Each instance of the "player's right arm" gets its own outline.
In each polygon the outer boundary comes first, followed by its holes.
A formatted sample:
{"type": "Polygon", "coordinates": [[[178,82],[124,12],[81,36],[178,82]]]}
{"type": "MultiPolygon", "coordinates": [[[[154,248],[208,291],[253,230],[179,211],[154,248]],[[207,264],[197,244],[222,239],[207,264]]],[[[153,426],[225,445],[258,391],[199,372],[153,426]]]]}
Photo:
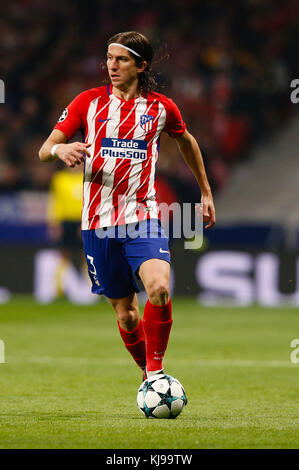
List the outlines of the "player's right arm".
{"type": "Polygon", "coordinates": [[[39,157],[41,161],[46,162],[53,161],[59,159],[63,161],[66,165],[70,167],[74,167],[81,164],[84,160],[84,154],[86,154],[89,158],[90,156],[88,149],[90,144],[79,142],[66,143],[67,139],[66,135],[59,129],[54,129],[50,135],[46,140],[42,146],[39,152],[39,157]],[[54,155],[50,154],[54,145],[57,145],[54,155]]]}
{"type": "Polygon", "coordinates": [[[39,157],[41,161],[47,162],[59,159],[63,161],[68,167],[74,167],[81,164],[84,160],[84,153],[89,158],[91,153],[87,150],[90,144],[75,141],[77,142],[68,143],[77,133],[80,129],[84,129],[84,117],[86,114],[90,101],[89,92],[85,91],[76,96],[72,102],[65,108],[58,121],[54,129],[39,151],[39,157]],[[56,145],[55,149],[52,148],[56,145]]]}

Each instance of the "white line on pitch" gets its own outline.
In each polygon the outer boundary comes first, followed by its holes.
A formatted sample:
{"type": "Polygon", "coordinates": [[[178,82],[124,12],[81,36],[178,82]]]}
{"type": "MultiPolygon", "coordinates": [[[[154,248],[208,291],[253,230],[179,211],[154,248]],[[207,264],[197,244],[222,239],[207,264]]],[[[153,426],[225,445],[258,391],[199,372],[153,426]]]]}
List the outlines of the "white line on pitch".
{"type": "MultiPolygon", "coordinates": [[[[173,359],[169,358],[164,360],[169,364],[202,366],[215,367],[227,366],[248,367],[293,367],[295,365],[286,360],[260,360],[256,359],[252,360],[240,359],[173,359]]],[[[131,363],[130,359],[120,358],[86,357],[64,356],[43,356],[31,357],[33,356],[23,357],[11,356],[6,358],[8,363],[28,363],[45,364],[43,363],[61,364],[66,363],[75,365],[78,364],[102,364],[103,362],[118,365],[126,365],[131,363]]]]}

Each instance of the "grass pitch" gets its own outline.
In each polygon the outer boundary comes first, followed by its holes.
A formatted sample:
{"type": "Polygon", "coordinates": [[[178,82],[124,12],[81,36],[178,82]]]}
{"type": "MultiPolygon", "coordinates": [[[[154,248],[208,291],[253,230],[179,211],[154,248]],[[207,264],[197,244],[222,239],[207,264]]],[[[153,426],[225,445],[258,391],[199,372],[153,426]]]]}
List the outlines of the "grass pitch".
{"type": "Polygon", "coordinates": [[[299,312],[295,309],[268,309],[258,308],[226,309],[204,308],[191,299],[173,299],[174,322],[165,362],[166,372],[178,378],[184,385],[189,401],[187,406],[176,420],[146,420],[136,406],[136,394],[142,375],[121,343],[112,308],[104,301],[89,307],[74,306],[63,300],[47,306],[38,305],[31,298],[17,298],[0,307],[0,337],[5,343],[6,363],[0,365],[0,448],[83,448],[128,449],[271,448],[299,448],[299,407],[298,403],[299,365],[290,362],[291,340],[299,336],[299,312]]]}

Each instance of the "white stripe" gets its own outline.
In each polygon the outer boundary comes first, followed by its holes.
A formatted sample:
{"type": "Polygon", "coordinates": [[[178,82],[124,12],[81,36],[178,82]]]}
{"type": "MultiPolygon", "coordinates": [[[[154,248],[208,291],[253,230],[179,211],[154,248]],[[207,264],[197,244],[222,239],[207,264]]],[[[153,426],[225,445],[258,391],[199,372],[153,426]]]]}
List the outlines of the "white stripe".
{"type": "Polygon", "coordinates": [[[88,133],[87,131],[88,139],[85,141],[91,143],[89,150],[91,157],[85,157],[85,168],[83,188],[83,196],[82,219],[82,229],[84,230],[88,229],[88,210],[90,195],[90,186],[89,181],[91,177],[92,171],[93,160],[92,158],[94,153],[95,147],[95,138],[94,140],[95,132],[95,121],[94,116],[95,116],[98,103],[98,98],[90,102],[89,108],[87,114],[87,119],[88,133]]]}
{"type": "MultiPolygon", "coordinates": [[[[101,171],[102,171],[107,162],[107,160],[105,160],[102,165],[95,174],[94,176],[90,182],[90,184],[92,183],[99,173],[101,171]]],[[[112,113],[110,120],[116,113],[120,113],[120,110],[124,103],[123,102],[115,111],[113,115],[112,113]]],[[[97,139],[98,135],[102,128],[106,123],[105,121],[100,127],[95,139],[97,139]]],[[[101,145],[100,148],[98,152],[94,157],[94,160],[100,155],[101,151],[101,145]]],[[[116,126],[116,127],[113,131],[114,133],[115,129],[119,126],[116,126]]],[[[107,134],[107,127],[106,129],[106,136],[107,134]]],[[[109,105],[111,101],[112,100],[110,100],[109,105]]],[[[98,112],[97,114],[99,114],[98,112]]],[[[117,116],[116,117],[117,119],[117,116]]]]}
{"type": "MultiPolygon", "coordinates": [[[[131,162],[131,172],[129,178],[128,184],[128,188],[123,198],[125,200],[126,204],[120,212],[117,221],[121,215],[124,210],[125,212],[125,223],[138,222],[138,217],[136,213],[137,205],[137,191],[140,187],[141,178],[147,166],[152,164],[152,157],[150,156],[145,166],[146,167],[142,167],[142,162],[131,162]]],[[[140,119],[141,115],[146,114],[150,111],[150,108],[155,104],[156,100],[154,100],[148,107],[147,101],[143,100],[140,105],[136,110],[135,124],[134,129],[134,134],[133,138],[140,140],[145,140],[146,134],[140,125],[140,119]],[[140,132],[141,129],[142,135],[140,132]]],[[[158,210],[157,210],[150,214],[156,218],[158,217],[158,210]]],[[[157,204],[154,205],[157,207],[157,204]]]]}
{"type": "Polygon", "coordinates": [[[164,107],[159,102],[158,122],[157,126],[157,130],[153,139],[152,144],[152,158],[151,165],[152,163],[151,169],[147,196],[146,194],[146,199],[149,199],[148,206],[152,209],[150,212],[150,217],[158,217],[158,208],[157,204],[155,200],[155,190],[154,186],[155,178],[155,169],[158,156],[158,140],[161,132],[161,128],[163,128],[165,124],[166,120],[166,112],[164,107]]]}
{"type": "MultiPolygon", "coordinates": [[[[142,173],[142,162],[137,162],[131,161],[131,169],[128,181],[128,187],[124,196],[123,197],[125,204],[119,214],[118,219],[124,212],[125,218],[125,223],[127,223],[127,219],[131,219],[132,215],[137,222],[138,219],[136,213],[136,202],[137,190],[139,186],[142,173]]],[[[152,105],[148,106],[147,101],[144,99],[139,102],[135,112],[135,121],[133,139],[144,140],[146,135],[144,132],[142,138],[140,138],[140,116],[148,111],[152,105]]]]}
{"type": "MultiPolygon", "coordinates": [[[[106,181],[107,181],[107,178],[102,180],[101,186],[97,192],[94,196],[92,202],[94,201],[97,196],[101,191],[102,190],[102,186],[104,186],[106,181]]],[[[109,198],[114,191],[118,184],[115,186],[110,187],[110,191],[107,195],[106,193],[106,198],[109,198]]],[[[116,170],[121,166],[122,162],[122,160],[120,160],[117,165],[113,168],[113,177],[114,177],[116,170]]],[[[101,198],[101,202],[99,206],[98,207],[99,211],[101,211],[103,207],[105,201],[101,198]]],[[[110,159],[106,159],[102,168],[104,168],[106,164],[110,159]]],[[[117,160],[115,157],[114,159],[115,163],[117,160]]]]}
{"type": "MultiPolygon", "coordinates": [[[[133,109],[129,114],[135,109],[135,123],[123,138],[125,138],[133,132],[133,136],[132,139],[136,138],[135,134],[139,124],[140,119],[140,115],[139,115],[137,110],[139,109],[141,102],[145,107],[147,102],[143,98],[139,98],[135,105],[133,109]]],[[[125,207],[126,199],[127,194],[130,190],[130,181],[131,177],[129,176],[128,184],[128,188],[125,193],[125,194],[120,197],[117,202],[119,213],[115,221],[115,225],[117,223],[123,213],[125,207]],[[120,211],[119,208],[123,205],[122,209],[120,211]]],[[[131,160],[129,168],[115,187],[113,190],[114,192],[118,186],[124,181],[124,179],[128,177],[129,172],[131,176],[132,169],[138,167],[142,168],[142,162],[141,164],[135,161],[131,160]]],[[[121,122],[120,126],[124,123],[127,118],[127,117],[121,122]]],[[[141,172],[141,169],[134,173],[137,174],[141,172]]],[[[136,199],[136,193],[135,195],[135,201],[136,199]]],[[[139,178],[138,182],[140,180],[140,176],[139,178]]]]}
{"type": "MultiPolygon", "coordinates": [[[[92,179],[91,178],[93,164],[98,155],[94,155],[95,147],[97,140],[98,135],[102,128],[106,123],[106,122],[101,125],[96,135],[95,136],[96,118],[111,102],[111,98],[110,101],[103,106],[99,111],[92,116],[90,113],[90,119],[88,120],[89,114],[87,117],[87,122],[90,122],[89,127],[88,125],[89,131],[88,133],[89,143],[93,144],[90,146],[91,157],[85,161],[88,161],[88,172],[85,171],[85,175],[84,189],[87,196],[86,201],[84,200],[84,228],[82,222],[82,230],[90,228],[89,220],[90,216],[90,208],[95,198],[95,195],[91,201],[90,200],[91,184],[98,174],[103,168],[106,162],[102,166],[96,173],[92,179]]],[[[99,97],[96,101],[95,112],[97,107],[99,97]]]]}
{"type": "MultiPolygon", "coordinates": [[[[107,122],[105,119],[105,121],[99,129],[95,137],[95,139],[97,139],[100,132],[104,125],[115,116],[116,116],[116,120],[117,119],[120,113],[120,110],[124,103],[122,103],[117,107],[116,107],[114,111],[111,115],[109,119],[107,117],[107,122]]],[[[101,145],[99,151],[94,157],[95,159],[100,155],[101,151],[101,145]]],[[[113,98],[111,98],[108,104],[110,105],[112,101],[113,98]]],[[[116,128],[112,131],[112,135],[113,133],[118,126],[116,126],[116,128]]],[[[106,129],[106,136],[107,138],[107,127],[106,129]]],[[[110,136],[110,135],[108,136],[109,138],[110,136]]]]}
{"type": "MultiPolygon", "coordinates": [[[[186,366],[201,367],[199,366],[221,368],[226,367],[271,368],[287,368],[295,370],[296,366],[287,360],[272,360],[240,359],[190,359],[191,358],[185,359],[168,357],[168,362],[172,365],[186,366]]],[[[9,358],[11,363],[42,363],[56,363],[74,365],[74,356],[38,356],[10,355],[9,358]]],[[[102,365],[102,358],[97,356],[93,357],[89,356],[87,357],[81,356],[76,358],[76,364],[88,365],[92,363],[102,365]]],[[[107,357],[104,364],[108,363],[114,365],[131,365],[131,359],[112,357],[107,357]]]]}
{"type": "MultiPolygon", "coordinates": [[[[115,167],[117,159],[113,158],[107,158],[105,165],[103,168],[103,175],[101,189],[101,196],[100,203],[97,208],[94,216],[90,224],[91,227],[94,217],[98,214],[100,215],[98,227],[104,227],[111,226],[111,210],[113,202],[113,190],[111,193],[114,183],[114,179],[115,167]]],[[[106,137],[113,137],[118,138],[118,126],[115,126],[115,122],[119,122],[120,118],[121,108],[124,102],[120,107],[119,100],[111,94],[112,98],[108,113],[108,119],[106,127],[106,137]]]]}
{"type": "MultiPolygon", "coordinates": [[[[98,115],[110,104],[111,100],[107,103],[94,115],[93,120],[95,121],[98,115]]],[[[96,136],[93,136],[93,140],[96,140],[97,137],[99,132],[103,126],[104,124],[105,126],[105,121],[102,126],[100,128],[96,136]]],[[[86,142],[90,143],[92,142],[89,142],[89,136],[90,138],[89,132],[86,139],[86,142]]],[[[98,102],[98,99],[101,97],[98,97],[97,100],[98,102]]]]}
{"type": "MultiPolygon", "coordinates": [[[[103,191],[107,181],[111,178],[111,173],[116,162],[116,160],[112,161],[109,159],[105,159],[105,160],[94,176],[90,182],[90,185],[101,171],[103,172],[102,182],[100,187],[93,197],[89,204],[90,207],[99,195],[101,195],[100,199],[100,203],[97,208],[89,224],[89,228],[91,227],[94,220],[95,216],[101,213],[105,202],[102,198],[103,191]]],[[[106,124],[106,136],[110,137],[111,135],[113,136],[115,130],[112,123],[114,117],[116,121],[120,119],[120,110],[124,103],[120,104],[118,99],[117,101],[112,94],[109,102],[108,119],[100,128],[97,134],[96,139],[104,124],[106,124]],[[110,106],[113,101],[113,106],[110,106]]],[[[94,160],[97,158],[101,151],[101,145],[98,153],[94,156],[94,160]]],[[[107,184],[110,185],[109,181],[107,184]]]]}
{"type": "MultiPolygon", "coordinates": [[[[131,160],[130,165],[128,169],[116,186],[112,190],[115,191],[119,185],[128,177],[129,181],[128,182],[128,188],[125,193],[125,194],[118,198],[117,202],[117,206],[119,211],[118,215],[115,221],[116,225],[118,221],[123,213],[125,207],[126,197],[130,187],[130,177],[131,176],[127,177],[130,172],[131,175],[132,168],[137,167],[135,166],[139,163],[131,160]],[[121,206],[122,208],[123,209],[119,210],[121,206]]],[[[133,129],[134,130],[132,139],[136,138],[135,137],[135,132],[139,122],[137,116],[137,108],[140,103],[146,103],[143,98],[137,100],[136,103],[130,112],[126,117],[120,124],[121,125],[125,122],[129,115],[134,111],[135,111],[135,123],[123,138],[125,138],[132,133],[133,129]]]]}
{"type": "MultiPolygon", "coordinates": [[[[134,106],[131,110],[127,115],[123,121],[119,123],[115,129],[115,130],[117,129],[124,124],[124,123],[135,110],[138,104],[138,102],[136,102],[134,106]]],[[[127,135],[132,131],[132,127],[131,129],[127,135]]],[[[123,102],[122,106],[124,104],[123,102]]]]}

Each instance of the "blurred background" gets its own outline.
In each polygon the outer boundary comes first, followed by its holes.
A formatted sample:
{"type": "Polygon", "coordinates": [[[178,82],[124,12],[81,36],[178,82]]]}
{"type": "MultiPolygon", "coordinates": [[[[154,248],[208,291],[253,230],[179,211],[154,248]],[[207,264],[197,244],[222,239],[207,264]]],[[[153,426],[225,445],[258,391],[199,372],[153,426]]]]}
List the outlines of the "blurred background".
{"type": "MultiPolygon", "coordinates": [[[[204,233],[204,242],[200,251],[184,250],[183,240],[175,240],[172,245],[173,255],[172,295],[193,295],[206,305],[299,305],[299,157],[299,105],[291,101],[291,81],[299,77],[297,42],[299,35],[299,3],[295,0],[241,0],[237,2],[225,2],[218,0],[186,0],[161,1],[129,0],[122,2],[111,0],[90,0],[85,4],[75,0],[71,2],[31,0],[15,0],[2,7],[0,22],[0,78],[5,84],[5,103],[0,104],[0,301],[6,302],[15,294],[33,294],[39,302],[48,303],[64,295],[74,303],[92,303],[99,300],[89,293],[89,281],[82,265],[80,242],[61,237],[63,217],[53,210],[57,180],[63,167],[60,163],[41,163],[38,158],[38,151],[67,104],[83,90],[101,85],[106,81],[105,62],[107,39],[120,31],[137,30],[148,36],[156,49],[156,62],[153,66],[162,92],[173,99],[180,109],[189,130],[196,138],[201,148],[216,204],[217,225],[204,233]]],[[[200,202],[200,193],[194,178],[170,138],[163,137],[157,171],[159,202],[200,202]]],[[[74,213],[68,222],[77,223],[74,213]]]]}

